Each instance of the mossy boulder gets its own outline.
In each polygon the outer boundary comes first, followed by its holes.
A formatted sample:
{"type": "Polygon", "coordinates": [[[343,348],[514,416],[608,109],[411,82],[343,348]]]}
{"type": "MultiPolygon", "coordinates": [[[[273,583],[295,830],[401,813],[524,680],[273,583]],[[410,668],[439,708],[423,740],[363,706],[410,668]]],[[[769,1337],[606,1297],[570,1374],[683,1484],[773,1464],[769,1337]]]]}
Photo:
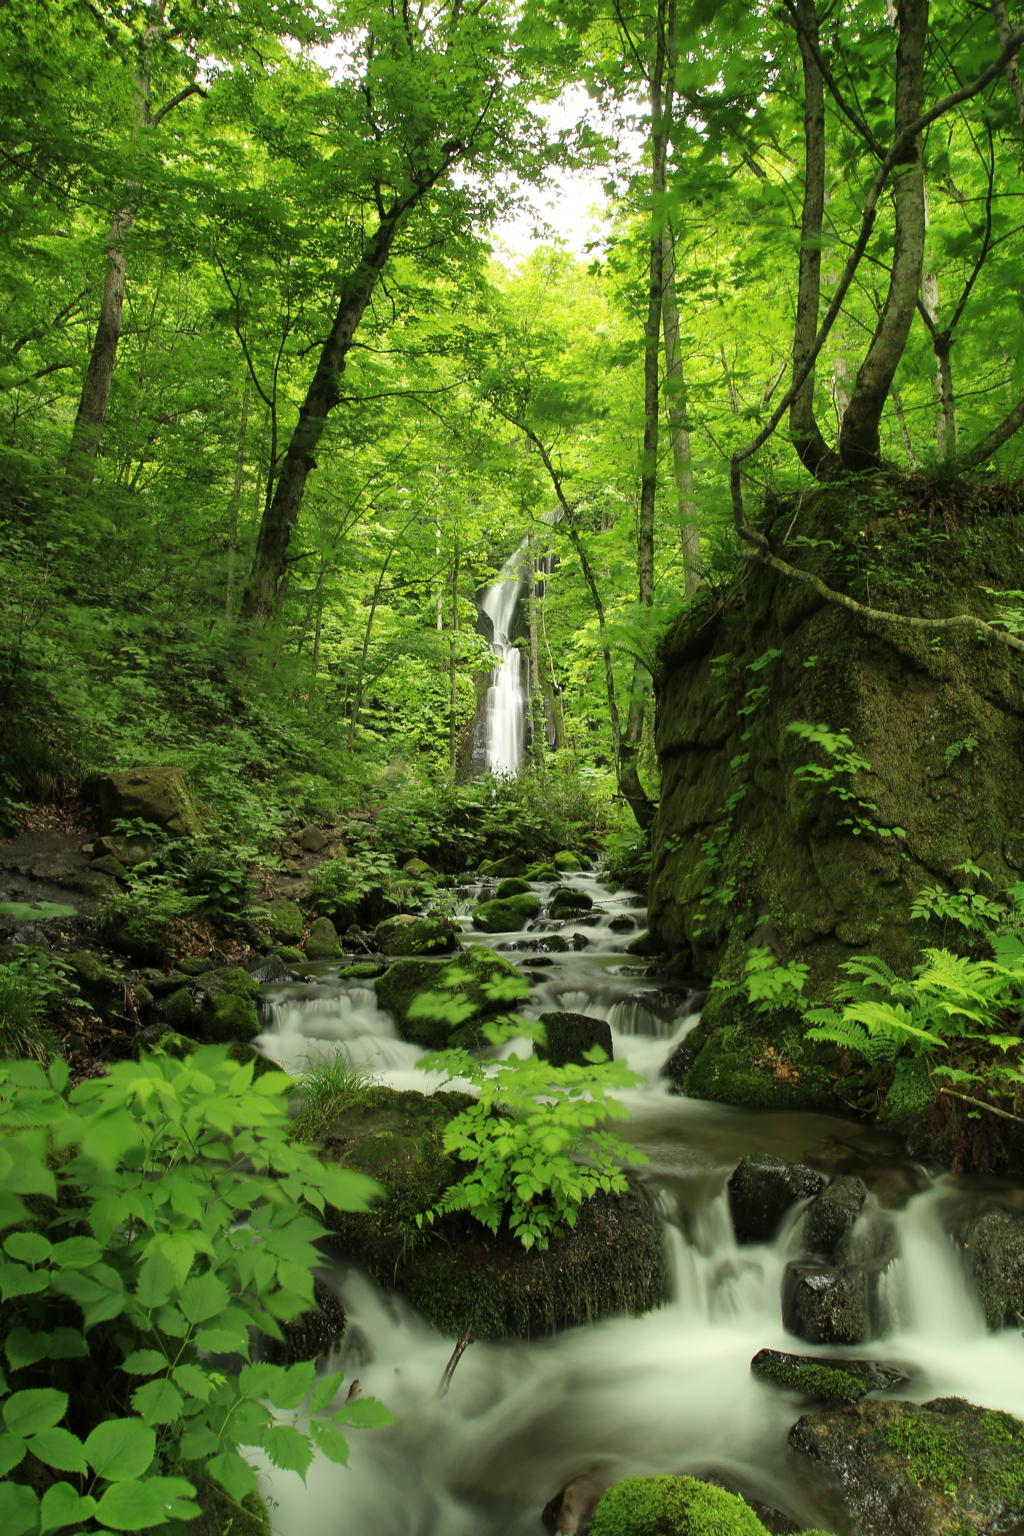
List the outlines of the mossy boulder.
{"type": "Polygon", "coordinates": [[[666,945],[657,933],[647,929],[642,932],[627,945],[627,953],[642,958],[658,958],[666,952],[666,945]]]}
{"type": "Polygon", "coordinates": [[[532,894],[530,883],[525,879],[514,877],[503,880],[499,885],[495,893],[495,899],[504,900],[515,896],[532,894]]]}
{"type": "Polygon", "coordinates": [[[132,1042],[132,1054],[137,1061],[142,1051],[159,1051],[180,1061],[200,1048],[196,1040],[175,1030],[164,1022],[146,1027],[138,1031],[132,1042]]]}
{"type": "Polygon", "coordinates": [[[380,952],[386,955],[413,955],[448,952],[455,948],[459,930],[455,920],[443,917],[417,917],[407,914],[399,914],[378,924],[375,930],[375,936],[380,952]]]}
{"type": "Polygon", "coordinates": [[[759,1351],[751,1360],[751,1372],[757,1378],[782,1389],[793,1391],[823,1402],[847,1405],[858,1403],[871,1391],[890,1390],[908,1380],[906,1372],[897,1366],[871,1360],[858,1360],[845,1357],[803,1356],[766,1348],[759,1351]]]}
{"type": "Polygon", "coordinates": [[[330,917],[322,916],[317,918],[310,929],[305,945],[305,957],[309,960],[327,960],[341,957],[342,952],[336,928],[330,917]]]}
{"type": "Polygon", "coordinates": [[[995,1329],[1018,1324],[1024,1309],[1024,1216],[1004,1208],[990,1208],[972,1215],[958,1224],[954,1234],[963,1259],[972,1278],[989,1328],[995,1329]]]}
{"type": "Polygon", "coordinates": [[[540,901],[531,894],[521,894],[502,900],[495,899],[483,903],[474,908],[472,915],[473,926],[483,932],[492,933],[513,932],[522,930],[530,919],[540,912],[540,901]]]}
{"type": "Polygon", "coordinates": [[[442,1049],[454,1038],[475,1042],[476,1032],[473,1026],[485,1019],[509,1011],[508,1000],[492,1000],[485,995],[484,986],[496,979],[513,978],[521,982],[523,972],[485,945],[467,945],[452,961],[445,963],[429,959],[399,959],[375,983],[378,1003],[393,1014],[401,1037],[433,1049],[442,1049]],[[454,1000],[470,1005],[472,1011],[458,1025],[441,1018],[410,1018],[409,1008],[417,994],[428,992],[444,992],[454,1000]]]}
{"type": "Polygon", "coordinates": [[[287,898],[281,897],[270,902],[266,907],[264,920],[273,939],[284,945],[295,945],[301,939],[304,928],[304,917],[297,903],[287,898]]]}
{"type": "Polygon", "coordinates": [[[176,969],[189,976],[194,977],[213,969],[208,956],[189,956],[179,959],[176,963],[176,969]]]}
{"type": "MultiPolygon", "coordinates": [[[[842,962],[868,949],[908,976],[923,944],[944,942],[940,923],[932,929],[910,915],[914,896],[927,884],[958,889],[967,860],[981,866],[995,891],[1016,884],[1024,867],[1020,807],[1024,802],[1024,728],[1018,662],[1009,649],[981,644],[964,630],[935,637],[907,626],[867,620],[821,598],[808,586],[756,563],[728,601],[709,591],[687,606],[663,643],[657,745],[662,768],[661,799],[652,838],[649,921],[670,947],[699,973],[740,983],[749,947],[768,944],[781,958],[809,965],[805,996],[818,1001],[829,995],[842,962]],[[789,729],[801,720],[845,733],[870,768],[836,774],[837,757],[789,729]],[[734,767],[738,731],[745,731],[743,760],[734,767]],[[817,779],[796,776],[809,763],[823,771],[817,779]],[[713,883],[706,874],[709,850],[717,861],[713,883]],[[838,784],[862,805],[830,792],[838,784]]],[[[935,618],[969,611],[991,620],[1002,590],[1024,586],[1022,519],[991,511],[984,495],[965,482],[954,498],[941,541],[931,539],[932,506],[917,506],[906,483],[870,476],[858,485],[826,485],[798,498],[768,498],[760,526],[773,547],[844,594],[876,608],[935,618]]],[[[699,1075],[710,1096],[741,1104],[761,1103],[737,1064],[699,1075]]],[[[774,1042],[776,1020],[756,1022],[740,996],[720,1023],[764,1030],[774,1042]]]]}
{"type": "Polygon", "coordinates": [[[340,970],[339,975],[340,979],[376,979],[385,974],[387,967],[384,961],[369,961],[357,962],[340,970]]]}
{"type": "Polygon", "coordinates": [[[271,1363],[287,1367],[310,1360],[319,1360],[340,1348],[347,1324],[346,1315],[341,1302],[318,1277],[314,1282],[314,1298],[316,1305],[291,1321],[280,1324],[284,1337],[280,1341],[261,1335],[260,1351],[263,1358],[271,1363]]]}
{"type": "Polygon", "coordinates": [[[524,877],[527,873],[527,862],[515,854],[496,860],[482,860],[478,866],[478,873],[498,878],[515,877],[524,877]]]}
{"type": "Polygon", "coordinates": [[[432,867],[425,861],[416,857],[412,857],[403,864],[403,872],[417,880],[432,879],[435,873],[432,867]]]}
{"type": "Polygon", "coordinates": [[[326,1210],[325,1221],[337,1235],[342,1251],[362,1264],[381,1285],[398,1290],[443,1333],[456,1336],[470,1326],[480,1339],[535,1336],[619,1312],[641,1313],[661,1303],[667,1286],[661,1227],[641,1188],[584,1202],[574,1229],[554,1238],[546,1251],[526,1250],[504,1230],[495,1235],[463,1213],[440,1218],[433,1227],[418,1228],[415,1215],[430,1209],[466,1166],[443,1149],[445,1126],[472,1101],[467,1095],[444,1093],[429,1095],[377,1087],[357,1092],[334,1120],[323,1140],[322,1154],[368,1174],[382,1185],[386,1196],[365,1214],[326,1210]]]}
{"type": "Polygon", "coordinates": [[[833,1108],[833,1078],[825,1065],[814,1059],[814,1047],[809,1050],[798,1031],[790,1030],[772,1037],[751,1025],[729,1025],[709,1034],[703,1021],[693,1033],[692,1049],[697,1050],[696,1060],[682,1081],[686,1095],[742,1107],[784,1110],[808,1110],[833,1108]]]}
{"type": "Polygon", "coordinates": [[[177,1030],[187,1030],[197,1022],[197,1013],[195,999],[187,987],[180,986],[165,996],[160,1006],[162,1021],[170,1028],[177,1030]]]}
{"type": "Polygon", "coordinates": [[[259,990],[259,982],[246,970],[240,966],[210,969],[198,975],[195,980],[196,987],[203,992],[221,992],[245,998],[255,998],[259,990]]]}
{"type": "Polygon", "coordinates": [[[573,873],[581,871],[585,867],[583,862],[577,854],[568,850],[561,850],[554,855],[551,862],[560,873],[573,873]]]}
{"type": "Polygon", "coordinates": [[[880,1335],[889,1319],[880,1291],[878,1271],[857,1265],[839,1266],[815,1260],[789,1261],[785,1268],[782,1283],[782,1321],[788,1332],[810,1344],[839,1345],[860,1345],[880,1335]]]}
{"type": "Polygon", "coordinates": [[[216,1042],[234,1041],[249,1042],[260,1033],[260,1024],[256,1007],[250,997],[236,992],[212,991],[205,995],[202,1013],[203,1032],[209,1040],[216,1042]]]}
{"type": "Polygon", "coordinates": [[[899,1059],[895,1064],[893,1079],[878,1113],[879,1123],[887,1128],[899,1131],[907,1137],[912,1150],[919,1150],[927,1146],[930,1140],[927,1113],[936,1098],[937,1084],[925,1059],[899,1059]]]}
{"type": "Polygon", "coordinates": [[[523,872],[528,880],[541,883],[555,883],[559,878],[559,872],[552,863],[540,862],[531,865],[523,872]]]}
{"type": "MultiPolygon", "coordinates": [[[[145,835],[134,836],[112,835],[98,838],[94,845],[97,857],[111,856],[129,869],[134,868],[152,858],[156,846],[153,838],[145,835]]],[[[97,868],[98,864],[94,862],[92,867],[97,868]]]]}
{"type": "Polygon", "coordinates": [[[68,957],[83,995],[100,1011],[115,1005],[119,1005],[123,999],[124,983],[121,973],[103,962],[91,951],[79,950],[71,953],[68,957]]]}
{"type": "Polygon", "coordinates": [[[277,956],[286,964],[293,964],[303,961],[306,957],[303,950],[294,946],[279,945],[272,948],[269,953],[277,956]]]}
{"type": "Polygon", "coordinates": [[[852,1407],[828,1409],[802,1416],[790,1431],[789,1445],[841,1484],[848,1519],[865,1536],[989,1536],[1017,1530],[1024,1521],[1024,1423],[1007,1413],[979,1408],[960,1398],[939,1398],[922,1405],[901,1401],[868,1402],[852,1407]]]}
{"type": "Polygon", "coordinates": [[[539,1021],[544,1027],[546,1040],[534,1044],[535,1055],[549,1061],[555,1068],[569,1064],[588,1065],[586,1053],[596,1046],[603,1050],[608,1060],[613,1059],[613,1045],[610,1027],[606,1021],[568,1011],[555,1011],[542,1014],[539,1021]]]}
{"type": "Polygon", "coordinates": [[[148,975],[147,984],[156,998],[166,997],[186,986],[191,979],[177,969],[165,975],[157,975],[152,973],[148,975]]]}
{"type": "Polygon", "coordinates": [[[128,877],[128,868],[112,855],[105,855],[93,860],[90,866],[91,870],[120,881],[126,881],[128,877]]]}
{"type": "Polygon", "coordinates": [[[767,1529],[746,1502],[738,1495],[688,1476],[656,1475],[626,1478],[612,1485],[598,1502],[589,1526],[590,1536],[768,1536],[767,1529]]]}
{"type": "Polygon", "coordinates": [[[556,892],[551,901],[549,915],[556,920],[592,910],[594,904],[592,896],[586,892],[569,888],[563,888],[556,892]]]}
{"type": "Polygon", "coordinates": [[[99,804],[104,834],[108,836],[114,831],[114,821],[139,819],[160,827],[175,836],[198,836],[201,830],[200,819],[180,768],[157,766],[127,770],[92,781],[87,786],[99,804]]]}

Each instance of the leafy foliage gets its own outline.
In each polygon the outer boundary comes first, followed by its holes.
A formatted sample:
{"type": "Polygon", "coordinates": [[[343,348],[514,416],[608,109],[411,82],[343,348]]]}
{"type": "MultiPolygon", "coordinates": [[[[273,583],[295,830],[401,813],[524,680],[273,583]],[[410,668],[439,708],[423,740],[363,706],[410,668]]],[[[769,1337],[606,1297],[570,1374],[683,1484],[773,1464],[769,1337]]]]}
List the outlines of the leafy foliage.
{"type": "Polygon", "coordinates": [[[0,1292],[17,1317],[4,1346],[13,1381],[5,1381],[0,1458],[9,1479],[0,1487],[0,1515],[13,1536],[92,1519],[99,1528],[126,1531],[161,1526],[179,1534],[197,1513],[196,1478],[209,1478],[238,1503],[257,1483],[240,1447],[258,1444],[275,1465],[305,1474],[315,1446],[334,1461],[346,1460],[343,1426],[387,1423],[391,1415],[372,1399],[330,1411],[342,1377],[315,1382],[315,1361],[284,1368],[258,1362],[235,1368],[224,1357],[250,1358],[252,1329],[280,1339],[281,1325],[312,1306],[316,1240],[325,1230],[312,1213],[329,1201],[343,1209],[362,1209],[377,1187],[363,1176],[322,1163],[289,1138],[287,1100],[293,1081],[279,1072],[254,1079],[252,1063],[241,1066],[212,1046],[181,1062],[160,1054],[114,1066],[106,1077],[81,1083],[67,1095],[68,1065],[10,1062],[0,1068],[3,1263],[0,1292]],[[88,1361],[116,1363],[115,1378],[90,1400],[51,1385],[63,1361],[88,1361]],[[29,1452],[57,1475],[40,1499],[35,1484],[19,1479],[29,1452]],[[266,1402],[293,1415],[308,1400],[306,1430],[277,1420],[266,1402]]]}

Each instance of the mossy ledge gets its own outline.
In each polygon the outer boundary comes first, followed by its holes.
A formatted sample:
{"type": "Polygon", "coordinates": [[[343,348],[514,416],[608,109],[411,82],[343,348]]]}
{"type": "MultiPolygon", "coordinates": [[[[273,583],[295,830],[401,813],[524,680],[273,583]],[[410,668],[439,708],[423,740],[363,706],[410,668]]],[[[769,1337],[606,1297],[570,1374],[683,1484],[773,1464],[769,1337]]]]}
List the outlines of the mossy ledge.
{"type": "Polygon", "coordinates": [[[445,1217],[422,1231],[415,1222],[466,1169],[443,1149],[444,1126],[471,1100],[463,1094],[399,1091],[377,1086],[356,1092],[343,1106],[323,1138],[322,1154],[372,1175],[384,1188],[386,1197],[365,1214],[328,1210],[324,1214],[344,1254],[364,1266],[380,1285],[398,1290],[441,1332],[454,1337],[470,1326],[477,1339],[530,1338],[621,1312],[640,1314],[660,1305],[666,1296],[667,1272],[660,1221],[638,1184],[622,1195],[600,1196],[583,1203],[575,1229],[552,1240],[547,1251],[526,1250],[504,1229],[495,1235],[463,1213],[445,1217]]]}

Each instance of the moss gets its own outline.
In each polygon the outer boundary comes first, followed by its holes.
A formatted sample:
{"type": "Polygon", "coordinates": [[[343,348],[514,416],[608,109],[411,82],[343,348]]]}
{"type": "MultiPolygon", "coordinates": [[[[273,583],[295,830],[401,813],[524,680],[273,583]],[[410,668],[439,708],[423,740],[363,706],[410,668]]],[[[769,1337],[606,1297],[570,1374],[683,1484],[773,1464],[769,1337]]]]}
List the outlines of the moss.
{"type": "Polygon", "coordinates": [[[532,894],[529,882],[521,878],[509,878],[501,882],[495,893],[495,900],[505,900],[514,896],[532,894]]]}
{"type": "Polygon", "coordinates": [[[515,855],[511,855],[497,860],[483,860],[478,867],[478,872],[499,878],[514,877],[521,878],[527,876],[528,868],[525,860],[515,855]]]}
{"type": "Polygon", "coordinates": [[[524,873],[529,880],[539,883],[552,883],[558,881],[559,873],[553,864],[543,863],[534,863],[524,873]]]}
{"type": "Polygon", "coordinates": [[[626,1478],[612,1485],[599,1501],[590,1524],[590,1536],[767,1536],[766,1528],[741,1497],[691,1477],[661,1475],[626,1478]]]}
{"type": "Polygon", "coordinates": [[[195,985],[204,992],[216,991],[246,998],[254,998],[258,993],[259,985],[251,975],[242,967],[226,967],[204,971],[198,976],[195,985]]]}
{"type": "Polygon", "coordinates": [[[689,1096],[748,1108],[797,1109],[815,1109],[831,1107],[832,1083],[827,1071],[822,1067],[806,1060],[797,1041],[792,1039],[780,1042],[781,1049],[743,1026],[733,1025],[721,1029],[706,1039],[684,1081],[684,1091],[689,1096]]]}
{"type": "Polygon", "coordinates": [[[260,1033],[260,1023],[255,1005],[250,998],[233,993],[221,992],[211,992],[206,995],[202,1015],[204,1031],[209,1040],[217,1042],[233,1041],[249,1042],[260,1033]]]}
{"type": "Polygon", "coordinates": [[[268,1508],[262,1496],[255,1490],[244,1495],[240,1503],[235,1501],[218,1485],[206,1483],[203,1489],[203,1504],[211,1517],[218,1536],[272,1536],[273,1526],[268,1508]]]}
{"type": "Polygon", "coordinates": [[[879,1115],[880,1123],[909,1135],[916,1144],[927,1140],[926,1112],[935,1099],[936,1088],[927,1063],[922,1059],[897,1060],[892,1084],[887,1093],[879,1115]]]}
{"type": "Polygon", "coordinates": [[[375,930],[375,937],[381,954],[406,956],[450,951],[454,948],[459,929],[453,919],[428,917],[418,918],[403,914],[379,922],[375,930]]]}
{"type": "Polygon", "coordinates": [[[497,933],[518,931],[524,928],[531,917],[536,916],[540,909],[540,901],[531,894],[520,894],[507,899],[487,901],[477,906],[471,914],[474,928],[489,933],[497,933]]]}
{"type": "Polygon", "coordinates": [[[574,852],[564,850],[556,853],[551,862],[558,871],[568,873],[579,872],[584,866],[580,859],[574,852]]]}
{"type": "Polygon", "coordinates": [[[762,1366],[756,1373],[760,1378],[786,1389],[796,1391],[818,1400],[852,1404],[858,1402],[866,1395],[867,1389],[864,1383],[840,1367],[808,1364],[796,1367],[773,1361],[762,1366]]]}
{"type": "Polygon", "coordinates": [[[362,961],[341,969],[339,976],[345,979],[375,979],[383,975],[382,962],[368,961],[362,961]]]}
{"type": "Polygon", "coordinates": [[[534,1051],[537,1056],[550,1062],[552,1066],[561,1067],[571,1063],[587,1065],[586,1053],[597,1046],[603,1049],[607,1058],[613,1060],[613,1045],[610,1027],[605,1021],[569,1011],[555,1011],[542,1014],[539,1021],[545,1028],[545,1041],[535,1043],[534,1051]]]}
{"type": "Polygon", "coordinates": [[[185,987],[179,987],[165,998],[162,1009],[164,1021],[175,1029],[186,1029],[196,1021],[196,1006],[191,992],[185,987]]]}
{"type": "Polygon", "coordinates": [[[654,932],[646,929],[627,945],[627,953],[642,958],[657,958],[665,952],[666,946],[663,940],[654,932]]]}
{"type": "Polygon", "coordinates": [[[292,946],[279,945],[272,948],[269,952],[281,958],[286,964],[301,962],[306,958],[302,950],[292,946]]]}
{"type": "Polygon", "coordinates": [[[550,908],[550,916],[555,919],[565,913],[573,913],[583,911],[590,911],[593,907],[593,899],[588,893],[570,889],[561,889],[553,897],[550,908]]]}
{"type": "Polygon", "coordinates": [[[342,953],[338,940],[337,931],[329,916],[321,916],[313,923],[305,944],[305,957],[310,960],[318,960],[339,958],[342,953]]]}
{"type": "Polygon", "coordinates": [[[281,944],[290,945],[297,943],[301,939],[304,927],[304,919],[301,910],[293,900],[281,897],[268,903],[264,920],[273,938],[281,944]]]}

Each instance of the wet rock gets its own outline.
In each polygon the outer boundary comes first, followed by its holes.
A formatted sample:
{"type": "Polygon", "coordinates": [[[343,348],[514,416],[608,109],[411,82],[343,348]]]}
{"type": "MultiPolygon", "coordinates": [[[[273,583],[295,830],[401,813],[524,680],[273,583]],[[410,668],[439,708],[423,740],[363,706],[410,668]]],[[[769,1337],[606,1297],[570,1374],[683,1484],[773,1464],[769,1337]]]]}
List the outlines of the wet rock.
{"type": "Polygon", "coordinates": [[[205,970],[196,977],[195,986],[205,993],[222,992],[246,998],[255,998],[259,987],[259,980],[242,966],[232,966],[205,970]]]}
{"type": "Polygon", "coordinates": [[[534,950],[544,953],[566,953],[570,948],[569,942],[560,934],[553,933],[518,941],[510,947],[519,950],[534,950]]]}
{"type": "Polygon", "coordinates": [[[569,1064],[588,1065],[585,1053],[597,1045],[603,1050],[609,1060],[613,1059],[613,1045],[610,1027],[606,1021],[577,1013],[564,1011],[555,1011],[542,1014],[539,1020],[546,1030],[546,1044],[535,1043],[534,1053],[557,1068],[569,1064]]]}
{"type": "Polygon", "coordinates": [[[589,947],[590,941],[587,936],[579,933],[572,934],[571,945],[572,951],[581,951],[589,947]]]}
{"type": "Polygon", "coordinates": [[[285,897],[280,897],[268,903],[264,920],[272,938],[282,944],[291,945],[296,943],[301,939],[304,927],[303,915],[297,903],[285,897]]]}
{"type": "Polygon", "coordinates": [[[683,1080],[696,1060],[697,1053],[688,1037],[679,1043],[660,1069],[659,1076],[670,1079],[673,1085],[670,1091],[680,1095],[683,1091],[683,1080]]]}
{"type": "Polygon", "coordinates": [[[839,1268],[814,1261],[790,1261],[784,1272],[782,1286],[783,1323],[788,1332],[810,1344],[855,1345],[867,1342],[878,1332],[874,1324],[877,1311],[877,1274],[858,1266],[839,1268]]]}
{"type": "Polygon", "coordinates": [[[802,1393],[808,1397],[839,1404],[852,1404],[860,1401],[868,1392],[891,1389],[907,1381],[909,1376],[900,1366],[871,1360],[859,1360],[843,1357],[803,1356],[766,1348],[759,1351],[751,1361],[751,1373],[759,1379],[781,1388],[802,1393]]]}
{"type": "Polygon", "coordinates": [[[688,994],[667,988],[655,988],[639,988],[629,993],[624,1001],[642,1008],[664,1022],[673,1022],[683,1014],[689,1003],[688,994]]]}
{"type": "Polygon", "coordinates": [[[180,767],[157,767],[131,769],[91,781],[86,787],[98,802],[105,836],[112,834],[114,821],[140,819],[162,828],[176,836],[197,836],[201,829],[199,818],[180,767]]]}
{"type": "Polygon", "coordinates": [[[1024,1218],[1005,1209],[989,1209],[960,1223],[954,1234],[976,1289],[989,1329],[996,1329],[1019,1323],[1019,1316],[1024,1313],[1024,1218]]]}
{"type": "Polygon", "coordinates": [[[338,940],[337,930],[329,917],[321,916],[314,921],[305,944],[305,954],[307,959],[314,960],[335,959],[340,957],[342,953],[338,940]]]}
{"type": "Polygon", "coordinates": [[[805,1165],[791,1163],[774,1155],[756,1152],[742,1158],[728,1181],[728,1198],[737,1240],[742,1243],[768,1241],[774,1236],[786,1211],[796,1201],[817,1195],[826,1182],[821,1174],[805,1165]]]}
{"type": "Polygon", "coordinates": [[[249,1042],[261,1032],[256,1006],[249,997],[229,992],[208,992],[205,997],[202,1012],[202,1020],[205,1036],[215,1042],[249,1042]]]}
{"type": "Polygon", "coordinates": [[[591,1514],[600,1498],[609,1486],[609,1474],[597,1467],[591,1471],[577,1475],[548,1502],[542,1513],[542,1521],[546,1528],[557,1536],[584,1536],[589,1528],[591,1514]]]}
{"type": "Polygon", "coordinates": [[[280,1325],[284,1336],[283,1341],[261,1335],[260,1352],[263,1359],[273,1364],[289,1367],[300,1362],[322,1359],[339,1348],[345,1332],[347,1321],[345,1312],[339,1300],[319,1279],[314,1279],[315,1308],[301,1314],[291,1321],[280,1325]]]}
{"type": "Polygon", "coordinates": [[[562,873],[572,873],[581,871],[585,866],[578,855],[568,850],[564,850],[556,853],[551,861],[556,870],[562,873]]]}
{"type": "Polygon", "coordinates": [[[662,940],[658,934],[649,930],[645,930],[627,946],[627,953],[643,958],[657,958],[666,952],[668,946],[662,940]]]}
{"type": "Polygon", "coordinates": [[[387,955],[412,955],[449,952],[455,948],[459,930],[454,920],[448,918],[418,917],[406,914],[399,914],[378,924],[375,930],[375,937],[380,953],[387,955]]]}
{"type": "Polygon", "coordinates": [[[522,978],[522,974],[513,964],[486,946],[476,943],[460,951],[453,961],[447,963],[428,958],[398,959],[374,984],[380,1006],[392,1013],[402,1037],[433,1049],[443,1049],[454,1037],[474,1044],[478,1033],[475,1027],[481,1020],[509,1012],[508,1000],[494,1000],[487,997],[482,987],[496,978],[522,978]],[[458,1025],[443,1017],[411,1018],[410,1011],[413,1000],[420,992],[443,992],[454,1001],[470,1004],[472,1010],[458,1025]],[[449,980],[456,971],[470,976],[449,986],[449,980]]]}
{"type": "Polygon", "coordinates": [[[744,1499],[717,1486],[688,1476],[655,1475],[625,1478],[613,1484],[598,1502],[589,1526],[590,1536],[734,1536],[765,1536],[766,1528],[744,1499]]]}
{"type": "Polygon", "coordinates": [[[520,878],[510,878],[502,881],[498,886],[495,893],[495,899],[504,900],[517,895],[532,895],[532,890],[530,884],[527,880],[520,878]]]}
{"type": "Polygon", "coordinates": [[[961,1398],[941,1398],[922,1405],[902,1401],[869,1403],[803,1415],[790,1432],[789,1445],[835,1477],[842,1490],[843,1505],[862,1536],[1011,1536],[1024,1522],[1024,1423],[1006,1413],[975,1407],[961,1398]]]}
{"type": "Polygon", "coordinates": [[[492,876],[497,878],[514,877],[526,877],[528,867],[525,860],[515,855],[511,855],[495,861],[489,860],[483,860],[478,867],[478,874],[492,876]]]}
{"type": "Polygon", "coordinates": [[[111,834],[97,839],[93,847],[96,856],[108,856],[112,857],[128,868],[134,868],[152,858],[156,846],[153,838],[145,835],[129,836],[111,834]]]}
{"type": "Polygon", "coordinates": [[[375,979],[383,975],[387,968],[386,962],[369,960],[357,962],[342,969],[339,974],[340,978],[349,979],[375,979]]]}
{"type": "Polygon", "coordinates": [[[531,918],[537,915],[540,909],[540,901],[531,894],[522,894],[503,900],[491,900],[477,906],[472,913],[473,926],[479,930],[489,933],[511,932],[523,929],[531,918]]]}
{"type": "Polygon", "coordinates": [[[384,1188],[385,1197],[364,1214],[326,1208],[324,1222],[336,1233],[341,1251],[364,1266],[379,1284],[398,1291],[441,1332],[456,1337],[470,1325],[478,1339],[527,1338],[623,1312],[639,1314],[661,1304],[668,1283],[660,1221],[641,1187],[634,1184],[623,1194],[597,1196],[582,1203],[575,1228],[553,1237],[547,1250],[526,1249],[504,1229],[495,1235],[464,1212],[439,1217],[433,1227],[420,1230],[415,1216],[432,1207],[448,1187],[465,1173],[466,1165],[444,1150],[444,1130],[451,1118],[474,1101],[467,1095],[440,1092],[431,1095],[373,1087],[360,1091],[332,1123],[322,1143],[324,1155],[370,1175],[384,1188]]]}
{"type": "Polygon", "coordinates": [[[187,977],[179,971],[174,971],[167,975],[149,975],[147,983],[154,996],[158,998],[168,996],[187,985],[187,977]]]}
{"type": "Polygon", "coordinates": [[[867,1187],[861,1179],[853,1175],[844,1175],[837,1178],[814,1199],[804,1215],[802,1233],[804,1244],[811,1253],[832,1256],[841,1241],[848,1233],[860,1214],[868,1194],[867,1187]]]}
{"type": "Polygon", "coordinates": [[[291,975],[280,956],[272,952],[260,961],[247,967],[248,974],[260,985],[285,982],[291,979],[291,975]]]}
{"type": "Polygon", "coordinates": [[[609,930],[616,933],[631,932],[636,926],[635,920],[623,914],[615,917],[611,919],[608,925],[609,930]]]}
{"type": "Polygon", "coordinates": [[[593,899],[587,892],[569,889],[560,889],[553,897],[549,911],[552,919],[557,920],[563,917],[581,912],[589,912],[593,907],[593,899]]]}

